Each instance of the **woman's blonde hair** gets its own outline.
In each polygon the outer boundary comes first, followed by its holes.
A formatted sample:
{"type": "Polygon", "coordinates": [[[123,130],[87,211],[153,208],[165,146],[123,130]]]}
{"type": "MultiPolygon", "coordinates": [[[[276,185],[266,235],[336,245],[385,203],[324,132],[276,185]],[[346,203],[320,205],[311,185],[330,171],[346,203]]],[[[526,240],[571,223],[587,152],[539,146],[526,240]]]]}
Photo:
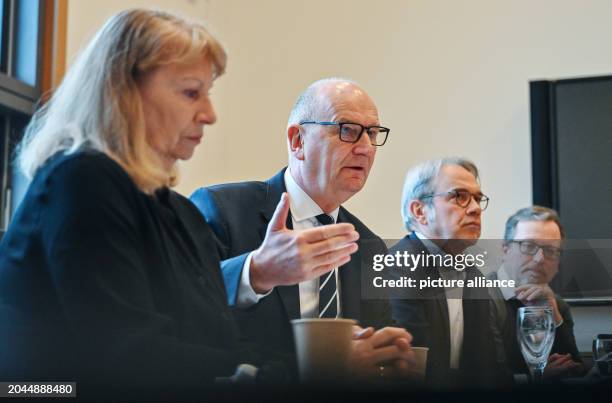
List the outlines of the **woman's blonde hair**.
{"type": "Polygon", "coordinates": [[[96,149],[106,153],[125,169],[140,189],[148,193],[162,186],[173,186],[176,181],[176,171],[168,172],[163,169],[158,158],[147,143],[142,104],[136,81],[145,74],[160,66],[173,63],[188,62],[205,55],[212,62],[215,79],[225,71],[226,54],[220,43],[201,25],[162,11],[134,9],[120,12],[108,20],[78,57],[49,102],[36,112],[26,130],[18,151],[18,162],[24,174],[30,178],[52,156],[58,152],[72,153],[83,147],[96,149]]]}

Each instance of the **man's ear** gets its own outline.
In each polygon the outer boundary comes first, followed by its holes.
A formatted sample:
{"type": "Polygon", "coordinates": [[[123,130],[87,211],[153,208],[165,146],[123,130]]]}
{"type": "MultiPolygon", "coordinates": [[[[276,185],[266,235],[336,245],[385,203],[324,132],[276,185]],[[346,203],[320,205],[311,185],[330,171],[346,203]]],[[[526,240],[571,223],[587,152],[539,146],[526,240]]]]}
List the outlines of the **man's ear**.
{"type": "Polygon", "coordinates": [[[510,247],[510,243],[505,240],[503,240],[502,243],[502,251],[503,253],[501,257],[502,263],[506,263],[507,258],[510,247]]]}
{"type": "Polygon", "coordinates": [[[409,206],[409,211],[413,218],[413,220],[421,225],[428,225],[428,220],[427,215],[425,209],[426,208],[425,203],[419,200],[411,200],[409,206]]]}
{"type": "Polygon", "coordinates": [[[303,137],[303,128],[299,125],[292,125],[288,127],[287,132],[288,141],[291,153],[296,159],[300,160],[304,160],[303,137]]]}
{"type": "Polygon", "coordinates": [[[510,243],[504,240],[502,243],[502,251],[505,256],[508,253],[510,245],[508,244],[510,243]]]}
{"type": "Polygon", "coordinates": [[[508,252],[509,248],[509,243],[505,241],[503,241],[502,246],[502,250],[505,255],[508,252]]]}

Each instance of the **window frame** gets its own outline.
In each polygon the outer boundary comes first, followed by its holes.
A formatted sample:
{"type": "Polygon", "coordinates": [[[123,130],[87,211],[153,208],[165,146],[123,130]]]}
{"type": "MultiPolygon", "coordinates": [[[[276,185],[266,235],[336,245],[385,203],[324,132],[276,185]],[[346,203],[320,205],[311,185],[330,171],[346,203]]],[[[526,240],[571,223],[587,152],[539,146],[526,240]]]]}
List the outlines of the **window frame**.
{"type": "Polygon", "coordinates": [[[13,163],[15,147],[21,139],[23,124],[29,120],[43,97],[60,81],[64,71],[65,57],[67,0],[38,0],[38,27],[36,39],[36,82],[33,86],[15,77],[16,51],[18,47],[17,26],[20,0],[4,0],[2,4],[3,9],[2,30],[2,45],[0,53],[0,231],[6,229],[14,212],[15,198],[12,181],[15,170],[13,163]]]}

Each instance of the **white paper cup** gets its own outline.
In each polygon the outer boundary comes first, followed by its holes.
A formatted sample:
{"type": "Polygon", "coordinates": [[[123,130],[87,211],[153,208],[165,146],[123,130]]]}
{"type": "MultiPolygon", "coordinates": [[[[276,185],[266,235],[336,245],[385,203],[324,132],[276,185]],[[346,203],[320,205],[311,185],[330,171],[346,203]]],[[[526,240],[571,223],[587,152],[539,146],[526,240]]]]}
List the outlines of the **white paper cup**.
{"type": "Polygon", "coordinates": [[[346,379],[351,348],[353,327],[357,322],[349,319],[300,319],[291,321],[293,329],[300,380],[306,382],[326,383],[346,379]]]}
{"type": "Polygon", "coordinates": [[[415,357],[415,366],[411,370],[411,375],[414,380],[421,383],[424,383],[425,379],[427,364],[428,347],[412,347],[415,357]]]}

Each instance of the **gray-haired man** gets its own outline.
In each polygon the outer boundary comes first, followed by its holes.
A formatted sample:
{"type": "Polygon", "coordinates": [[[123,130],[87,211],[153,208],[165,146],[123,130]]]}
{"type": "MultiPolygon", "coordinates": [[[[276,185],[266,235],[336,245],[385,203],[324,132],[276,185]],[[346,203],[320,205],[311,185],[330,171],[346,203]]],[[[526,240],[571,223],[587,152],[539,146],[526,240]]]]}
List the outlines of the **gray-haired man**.
{"type": "MultiPolygon", "coordinates": [[[[413,345],[428,347],[427,378],[431,386],[490,385],[499,381],[495,366],[495,350],[488,322],[489,314],[489,299],[478,300],[482,295],[482,289],[477,295],[475,290],[467,288],[451,288],[428,287],[402,290],[400,295],[394,294],[391,302],[394,319],[413,333],[413,345]]],[[[409,234],[390,250],[391,254],[406,252],[415,255],[433,255],[456,256],[478,241],[481,230],[481,213],[488,205],[488,197],[483,194],[479,183],[478,170],[474,163],[462,158],[446,158],[423,162],[407,172],[403,192],[401,210],[409,234]]],[[[467,281],[483,274],[475,267],[461,271],[446,267],[421,265],[415,268],[409,275],[418,282],[427,279],[460,280],[467,281]]],[[[403,276],[402,270],[393,270],[389,273],[393,276],[403,276]]]]}

